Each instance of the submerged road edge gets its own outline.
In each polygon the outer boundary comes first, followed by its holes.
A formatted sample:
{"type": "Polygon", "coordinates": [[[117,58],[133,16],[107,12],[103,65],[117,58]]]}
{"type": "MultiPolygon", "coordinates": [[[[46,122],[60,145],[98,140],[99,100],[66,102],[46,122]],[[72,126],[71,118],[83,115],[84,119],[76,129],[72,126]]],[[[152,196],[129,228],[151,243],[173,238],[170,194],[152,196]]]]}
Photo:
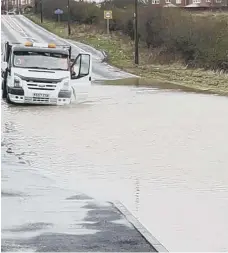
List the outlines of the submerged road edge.
{"type": "Polygon", "coordinates": [[[134,216],[122,203],[118,201],[113,201],[115,202],[108,202],[110,203],[125,217],[127,221],[133,225],[133,226],[141,235],[157,252],[169,252],[151,233],[137,220],[134,216]]]}

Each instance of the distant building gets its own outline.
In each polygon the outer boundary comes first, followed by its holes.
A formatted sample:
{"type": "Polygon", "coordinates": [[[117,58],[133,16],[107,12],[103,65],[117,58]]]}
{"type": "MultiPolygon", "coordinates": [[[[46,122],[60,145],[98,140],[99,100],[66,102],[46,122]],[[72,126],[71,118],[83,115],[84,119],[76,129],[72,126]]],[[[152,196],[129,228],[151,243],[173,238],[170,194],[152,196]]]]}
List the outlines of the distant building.
{"type": "Polygon", "coordinates": [[[24,6],[31,5],[33,4],[33,0],[2,0],[1,2],[2,8],[8,9],[7,8],[8,5],[9,9],[15,9],[20,8],[24,6]]]}
{"type": "Polygon", "coordinates": [[[185,6],[186,4],[186,0],[152,0],[151,4],[154,5],[158,6],[171,7],[178,7],[185,6]]]}
{"type": "Polygon", "coordinates": [[[168,7],[187,7],[191,8],[202,7],[217,7],[228,6],[228,0],[151,0],[151,4],[155,6],[168,7]]]}
{"type": "Polygon", "coordinates": [[[198,7],[217,7],[228,6],[228,1],[226,0],[188,0],[188,5],[187,3],[186,7],[193,7],[191,8],[198,7]]]}

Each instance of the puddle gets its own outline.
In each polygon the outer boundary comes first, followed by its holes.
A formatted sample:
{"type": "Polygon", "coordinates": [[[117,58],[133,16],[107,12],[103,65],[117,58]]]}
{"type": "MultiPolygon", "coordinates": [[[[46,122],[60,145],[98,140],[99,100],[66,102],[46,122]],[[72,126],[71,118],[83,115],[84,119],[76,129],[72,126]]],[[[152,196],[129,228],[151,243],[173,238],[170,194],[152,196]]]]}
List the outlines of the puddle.
{"type": "Polygon", "coordinates": [[[94,83],[98,83],[104,85],[117,85],[141,87],[151,88],[163,90],[178,91],[195,93],[204,94],[214,94],[218,95],[218,94],[209,90],[202,90],[177,84],[171,83],[172,82],[154,81],[148,80],[144,78],[130,77],[131,78],[127,78],[112,80],[98,80],[94,81],[94,83]]]}

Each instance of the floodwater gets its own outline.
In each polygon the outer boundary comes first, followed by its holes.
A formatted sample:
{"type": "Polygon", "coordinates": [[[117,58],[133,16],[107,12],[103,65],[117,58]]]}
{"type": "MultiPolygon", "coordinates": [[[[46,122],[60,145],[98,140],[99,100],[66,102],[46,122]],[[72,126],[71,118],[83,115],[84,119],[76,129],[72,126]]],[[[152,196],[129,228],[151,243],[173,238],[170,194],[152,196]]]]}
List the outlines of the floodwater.
{"type": "Polygon", "coordinates": [[[7,105],[2,101],[2,145],[10,151],[12,157],[17,157],[18,161],[25,161],[41,174],[54,179],[60,187],[82,192],[98,199],[107,200],[121,200],[154,236],[170,251],[228,251],[228,146],[228,99],[224,97],[202,94],[187,93],[145,88],[94,85],[88,103],[61,107],[19,106],[7,105]]]}

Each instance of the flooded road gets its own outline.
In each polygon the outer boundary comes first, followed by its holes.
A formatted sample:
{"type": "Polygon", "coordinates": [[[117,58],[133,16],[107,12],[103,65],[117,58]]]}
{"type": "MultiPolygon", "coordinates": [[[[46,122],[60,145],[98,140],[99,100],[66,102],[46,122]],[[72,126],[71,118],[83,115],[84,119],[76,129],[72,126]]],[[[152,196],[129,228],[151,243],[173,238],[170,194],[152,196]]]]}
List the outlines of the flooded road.
{"type": "Polygon", "coordinates": [[[64,107],[13,106],[2,103],[2,145],[9,153],[3,156],[3,160],[15,158],[18,162],[24,161],[34,167],[37,172],[54,180],[59,187],[71,190],[79,191],[101,200],[119,200],[123,202],[152,234],[170,251],[228,251],[227,233],[228,229],[228,132],[228,101],[225,97],[139,88],[130,87],[94,85],[91,92],[89,102],[79,105],[74,104],[64,107]]]}
{"type": "MultiPolygon", "coordinates": [[[[2,100],[2,156],[3,162],[10,163],[14,161],[19,164],[27,163],[33,171],[41,176],[36,178],[17,179],[23,184],[23,180],[45,184],[44,176],[48,178],[59,187],[70,192],[81,192],[97,199],[112,201],[117,200],[122,201],[154,236],[170,251],[228,251],[227,233],[228,229],[228,145],[228,101],[226,97],[141,88],[114,86],[102,86],[96,83],[91,90],[89,102],[79,105],[74,104],[62,107],[17,106],[7,105],[2,100]]],[[[63,45],[61,40],[33,24],[22,16],[2,17],[2,40],[18,41],[23,42],[27,40],[46,42],[54,41],[63,45]]],[[[99,54],[94,53],[93,80],[125,78],[126,74],[102,63],[99,54]]],[[[73,45],[73,51],[77,53],[80,45],[73,45]]]]}

